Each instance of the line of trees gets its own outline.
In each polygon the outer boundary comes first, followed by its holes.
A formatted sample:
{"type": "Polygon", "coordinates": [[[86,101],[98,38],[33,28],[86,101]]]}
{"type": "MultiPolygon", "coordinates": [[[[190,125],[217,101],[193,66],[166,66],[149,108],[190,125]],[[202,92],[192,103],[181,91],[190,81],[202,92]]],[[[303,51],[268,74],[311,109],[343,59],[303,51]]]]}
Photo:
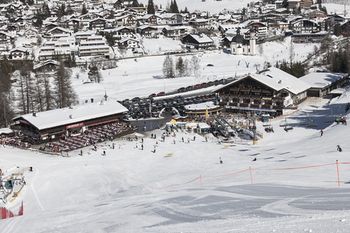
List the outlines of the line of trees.
{"type": "Polygon", "coordinates": [[[14,70],[14,66],[6,59],[0,61],[0,110],[0,127],[6,127],[15,114],[23,114],[73,106],[77,101],[77,97],[71,85],[71,74],[70,69],[65,68],[64,64],[62,61],[55,73],[36,73],[32,72],[32,64],[24,62],[18,70],[14,70]]]}
{"type": "Polygon", "coordinates": [[[192,56],[191,59],[185,59],[181,56],[177,58],[175,62],[174,62],[173,58],[168,55],[169,56],[166,56],[164,61],[163,64],[163,74],[164,78],[174,78],[179,77],[192,76],[199,77],[200,75],[200,62],[197,56],[192,56]]]}
{"type": "Polygon", "coordinates": [[[176,0],[171,0],[171,2],[169,7],[168,10],[167,8],[168,12],[173,13],[179,13],[178,5],[177,4],[176,0]]]}
{"type": "Polygon", "coordinates": [[[13,116],[13,112],[11,108],[10,100],[9,96],[11,88],[11,74],[13,70],[13,67],[6,58],[0,61],[0,107],[1,111],[0,112],[0,127],[5,127],[13,116]]]}
{"type": "Polygon", "coordinates": [[[155,14],[155,7],[153,1],[154,0],[150,0],[148,1],[147,10],[147,14],[155,14]]]}
{"type": "Polygon", "coordinates": [[[327,66],[329,70],[333,72],[348,73],[350,72],[350,43],[349,41],[345,41],[336,45],[332,39],[333,38],[327,37],[321,43],[320,49],[320,53],[324,53],[324,58],[322,62],[323,65],[327,66]],[[338,49],[333,49],[336,47],[338,49]]]}
{"type": "Polygon", "coordinates": [[[277,63],[276,62],[276,67],[294,76],[299,78],[300,77],[304,76],[306,73],[306,65],[300,62],[296,62],[288,63],[285,61],[284,60],[281,64],[277,63]]]}

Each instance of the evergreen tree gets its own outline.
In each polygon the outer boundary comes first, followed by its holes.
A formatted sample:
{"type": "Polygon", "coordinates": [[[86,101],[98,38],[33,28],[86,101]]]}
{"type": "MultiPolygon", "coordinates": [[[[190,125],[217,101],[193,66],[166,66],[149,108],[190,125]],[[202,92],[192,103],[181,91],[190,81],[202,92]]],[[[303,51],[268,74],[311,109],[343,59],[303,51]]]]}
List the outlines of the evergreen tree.
{"type": "Polygon", "coordinates": [[[43,21],[43,15],[39,12],[38,12],[34,15],[33,26],[40,28],[42,27],[43,21]]]}
{"type": "Polygon", "coordinates": [[[177,60],[176,64],[176,68],[177,74],[180,78],[181,77],[185,76],[185,66],[184,61],[182,57],[179,57],[177,60]]]}
{"type": "Polygon", "coordinates": [[[113,47],[115,44],[115,40],[112,33],[107,33],[109,32],[105,33],[105,36],[106,40],[110,47],[113,47]]]}
{"type": "Polygon", "coordinates": [[[283,8],[287,8],[288,10],[289,5],[288,0],[283,0],[282,5],[283,8]]]}
{"type": "Polygon", "coordinates": [[[58,10],[57,15],[58,18],[60,18],[66,14],[66,8],[64,3],[62,3],[58,10]]]}
{"type": "Polygon", "coordinates": [[[338,23],[334,25],[334,30],[333,28],[334,34],[334,35],[339,36],[340,36],[342,31],[341,27],[342,26],[338,23]]]}
{"type": "Polygon", "coordinates": [[[7,92],[10,90],[11,86],[11,74],[13,71],[13,67],[9,61],[6,56],[1,60],[0,61],[0,92],[7,92]]]}
{"type": "Polygon", "coordinates": [[[65,11],[66,15],[70,15],[74,14],[74,10],[72,8],[70,4],[68,4],[66,9],[66,13],[65,11]]]}
{"type": "Polygon", "coordinates": [[[51,14],[49,6],[48,7],[47,3],[44,3],[41,10],[43,19],[45,19],[51,16],[51,14]]]}
{"type": "Polygon", "coordinates": [[[133,0],[132,5],[132,7],[139,7],[140,5],[137,0],[133,0]]]}
{"type": "Polygon", "coordinates": [[[44,74],[42,77],[43,80],[44,96],[45,110],[49,110],[53,109],[53,96],[52,89],[51,87],[49,78],[44,74]]]}
{"type": "Polygon", "coordinates": [[[179,13],[178,6],[176,0],[172,0],[170,6],[170,13],[179,13]]]}
{"type": "Polygon", "coordinates": [[[299,78],[300,77],[304,76],[306,73],[306,69],[305,65],[300,62],[293,63],[291,64],[284,61],[283,61],[278,68],[279,68],[284,71],[294,76],[299,78]]]}
{"type": "Polygon", "coordinates": [[[55,92],[54,92],[57,105],[58,108],[62,108],[66,107],[71,106],[76,102],[76,95],[71,85],[71,79],[70,81],[71,74],[64,66],[63,62],[60,62],[60,64],[54,81],[55,87],[55,92]]]}
{"type": "Polygon", "coordinates": [[[107,18],[110,19],[114,19],[115,17],[115,13],[113,9],[108,16],[107,18]]]}
{"type": "Polygon", "coordinates": [[[148,3],[147,10],[147,14],[155,14],[155,7],[153,1],[154,0],[149,0],[148,3]]]}
{"type": "Polygon", "coordinates": [[[8,126],[11,118],[13,117],[13,110],[12,110],[10,102],[8,93],[6,92],[0,92],[0,110],[1,108],[0,115],[0,128],[8,126]]]}
{"type": "Polygon", "coordinates": [[[82,7],[81,14],[83,15],[88,13],[88,11],[86,7],[85,2],[82,7]]]}
{"type": "Polygon", "coordinates": [[[163,65],[163,74],[165,78],[174,78],[175,76],[174,68],[173,66],[173,62],[172,58],[168,55],[165,59],[163,65]]]}
{"type": "Polygon", "coordinates": [[[8,126],[10,120],[13,116],[13,112],[11,106],[9,98],[9,94],[11,87],[11,74],[13,70],[13,67],[5,56],[3,60],[0,60],[0,113],[0,127],[4,127],[8,126]]]}

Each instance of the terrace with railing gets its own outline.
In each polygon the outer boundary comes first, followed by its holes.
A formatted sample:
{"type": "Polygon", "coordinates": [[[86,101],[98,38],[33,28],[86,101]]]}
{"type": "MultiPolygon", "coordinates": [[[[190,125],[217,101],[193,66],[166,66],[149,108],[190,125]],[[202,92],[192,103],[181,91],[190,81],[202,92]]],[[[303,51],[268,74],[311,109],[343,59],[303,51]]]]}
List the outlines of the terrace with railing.
{"type": "Polygon", "coordinates": [[[102,126],[98,126],[93,128],[90,128],[83,133],[79,135],[61,138],[60,140],[54,142],[50,142],[39,148],[39,150],[50,152],[66,152],[75,150],[98,143],[108,140],[112,140],[118,137],[120,137],[133,132],[135,130],[131,126],[123,122],[116,123],[108,124],[102,126]]]}

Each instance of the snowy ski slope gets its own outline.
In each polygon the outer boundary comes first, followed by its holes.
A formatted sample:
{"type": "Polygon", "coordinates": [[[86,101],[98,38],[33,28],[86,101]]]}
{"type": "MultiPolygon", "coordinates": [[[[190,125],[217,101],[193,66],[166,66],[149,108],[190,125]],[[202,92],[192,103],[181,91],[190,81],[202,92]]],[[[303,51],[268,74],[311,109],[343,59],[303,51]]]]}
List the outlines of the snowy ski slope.
{"type": "Polygon", "coordinates": [[[10,148],[0,148],[0,163],[2,169],[9,169],[15,166],[25,167],[34,166],[34,172],[27,175],[27,185],[18,198],[24,200],[25,207],[23,216],[0,222],[0,233],[36,232],[212,232],[347,232],[350,227],[350,205],[348,201],[349,190],[350,164],[340,164],[339,188],[337,184],[336,166],[335,161],[349,162],[349,126],[333,124],[334,117],[345,113],[345,108],[350,100],[350,90],[340,98],[329,101],[312,98],[302,105],[300,111],[286,117],[288,124],[295,126],[293,130],[286,132],[279,125],[285,123],[285,117],[271,121],[276,133],[268,134],[254,146],[238,141],[234,144],[218,144],[214,138],[209,138],[208,142],[198,135],[195,141],[183,144],[180,137],[193,138],[193,133],[178,132],[176,137],[169,137],[163,142],[159,142],[156,153],[152,153],[156,141],[148,137],[144,138],[144,150],[138,150],[135,145],[141,142],[116,141],[116,150],[109,147],[110,143],[100,144],[97,153],[89,148],[83,149],[83,156],[78,156],[78,152],[72,152],[69,158],[56,157],[10,148]],[[336,145],[341,145],[343,149],[342,153],[336,151],[336,145]],[[324,135],[320,137],[319,128],[324,128],[324,135]],[[101,156],[102,150],[106,150],[108,156],[101,156]],[[219,157],[225,162],[219,165],[219,157]]]}

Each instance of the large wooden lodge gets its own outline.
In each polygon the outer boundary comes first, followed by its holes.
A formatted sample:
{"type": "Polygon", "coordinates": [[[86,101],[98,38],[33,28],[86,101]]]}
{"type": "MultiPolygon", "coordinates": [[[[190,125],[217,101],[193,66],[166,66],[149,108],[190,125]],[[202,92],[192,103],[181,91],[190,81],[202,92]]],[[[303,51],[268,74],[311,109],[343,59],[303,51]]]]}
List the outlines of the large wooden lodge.
{"type": "Polygon", "coordinates": [[[19,116],[13,119],[12,129],[19,131],[26,136],[33,139],[33,143],[38,143],[58,139],[67,136],[71,136],[82,133],[90,128],[113,123],[121,122],[124,115],[128,110],[121,104],[115,101],[105,101],[107,102],[95,103],[89,103],[84,105],[67,108],[51,110],[43,112],[28,114],[19,116]]]}
{"type": "Polygon", "coordinates": [[[284,109],[294,107],[307,98],[307,90],[309,89],[309,85],[301,80],[277,68],[272,67],[255,74],[250,74],[234,81],[217,90],[221,98],[221,103],[225,108],[226,111],[235,112],[251,112],[268,113],[273,116],[279,115],[283,114],[284,109]]]}

